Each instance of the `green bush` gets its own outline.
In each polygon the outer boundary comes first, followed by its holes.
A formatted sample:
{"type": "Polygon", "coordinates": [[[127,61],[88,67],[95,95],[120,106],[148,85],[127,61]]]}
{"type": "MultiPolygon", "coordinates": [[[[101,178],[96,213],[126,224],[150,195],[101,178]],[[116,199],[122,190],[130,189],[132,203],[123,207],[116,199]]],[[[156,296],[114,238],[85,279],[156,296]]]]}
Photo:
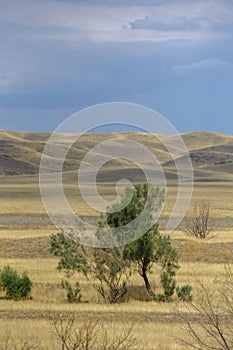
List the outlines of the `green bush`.
{"type": "Polygon", "coordinates": [[[63,289],[64,288],[67,292],[67,299],[69,303],[80,302],[82,297],[80,286],[78,282],[77,281],[74,288],[73,288],[70,282],[66,280],[62,280],[61,284],[63,289]]]}
{"type": "Polygon", "coordinates": [[[171,298],[174,293],[175,289],[176,283],[175,279],[173,277],[173,273],[162,272],[161,275],[161,284],[164,290],[164,301],[171,301],[171,298]]]}
{"type": "Polygon", "coordinates": [[[179,299],[183,301],[190,302],[192,301],[192,297],[191,293],[192,287],[189,285],[184,285],[180,287],[177,287],[176,289],[176,293],[179,299]]]}
{"type": "Polygon", "coordinates": [[[6,293],[5,298],[8,299],[12,299],[16,300],[21,299],[26,299],[29,295],[31,291],[32,286],[32,282],[26,274],[27,273],[23,273],[22,277],[18,275],[16,271],[11,267],[10,266],[6,266],[1,270],[0,271],[0,283],[2,290],[7,292],[6,293]]]}

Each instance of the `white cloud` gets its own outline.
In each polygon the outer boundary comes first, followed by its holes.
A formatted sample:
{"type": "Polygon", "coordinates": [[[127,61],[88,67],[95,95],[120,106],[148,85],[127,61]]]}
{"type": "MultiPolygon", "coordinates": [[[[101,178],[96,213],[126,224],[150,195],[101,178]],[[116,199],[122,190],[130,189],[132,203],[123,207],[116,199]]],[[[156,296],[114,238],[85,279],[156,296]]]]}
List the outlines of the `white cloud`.
{"type": "Polygon", "coordinates": [[[145,6],[141,5],[133,6],[128,5],[122,6],[114,6],[114,1],[108,6],[103,6],[91,5],[87,6],[72,2],[65,2],[50,0],[10,0],[6,1],[0,0],[0,19],[8,24],[22,26],[9,35],[17,37],[21,35],[21,39],[27,40],[38,39],[75,41],[86,40],[88,39],[95,42],[117,42],[140,41],[156,41],[197,39],[201,38],[209,37],[210,33],[205,32],[212,27],[211,26],[223,24],[232,20],[232,5],[222,0],[205,0],[189,1],[181,0],[170,2],[160,3],[154,6],[145,6]],[[141,26],[141,30],[132,30],[133,24],[137,26],[141,26]],[[26,32],[19,30],[24,27],[28,28],[26,32]],[[150,28],[155,30],[148,31],[148,23],[150,28]]]}
{"type": "Polygon", "coordinates": [[[187,64],[174,66],[172,69],[172,72],[177,75],[183,75],[191,73],[193,73],[201,71],[229,71],[233,71],[233,64],[223,61],[217,58],[211,58],[196,62],[195,62],[187,64]]]}

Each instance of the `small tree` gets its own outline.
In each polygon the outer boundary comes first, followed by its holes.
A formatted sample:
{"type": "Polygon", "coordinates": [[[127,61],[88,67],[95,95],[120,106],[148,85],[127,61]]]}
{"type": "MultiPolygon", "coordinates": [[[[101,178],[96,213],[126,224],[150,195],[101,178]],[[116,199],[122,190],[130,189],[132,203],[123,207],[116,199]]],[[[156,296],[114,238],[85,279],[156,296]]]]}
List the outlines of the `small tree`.
{"type": "Polygon", "coordinates": [[[0,285],[2,289],[7,292],[6,293],[5,298],[8,299],[26,299],[29,295],[31,291],[32,285],[32,283],[28,276],[24,272],[21,278],[16,271],[9,266],[5,266],[1,271],[0,269],[0,285]]]}
{"type": "Polygon", "coordinates": [[[60,258],[58,268],[66,271],[67,276],[71,276],[76,271],[82,272],[87,278],[91,274],[91,280],[98,281],[94,285],[103,298],[112,303],[123,301],[127,290],[127,286],[132,270],[136,270],[143,279],[147,290],[150,296],[156,300],[169,301],[174,293],[176,285],[175,279],[176,271],[179,267],[178,262],[178,256],[176,251],[171,244],[171,240],[169,235],[161,235],[158,230],[158,225],[154,224],[153,217],[154,213],[161,205],[164,199],[164,190],[159,188],[152,187],[147,184],[135,186],[133,191],[127,187],[124,195],[119,203],[109,208],[105,216],[102,217],[96,231],[96,237],[104,237],[106,241],[106,247],[111,241],[124,242],[125,237],[132,239],[132,243],[121,246],[123,247],[95,249],[82,247],[79,243],[74,241],[71,236],[67,236],[62,232],[51,236],[51,252],[60,258]],[[160,282],[163,289],[163,294],[156,295],[151,286],[148,275],[151,271],[154,264],[160,265],[161,271],[160,282]],[[134,225],[129,228],[128,224],[134,221],[140,214],[140,220],[134,225]],[[114,228],[121,228],[116,234],[114,228]],[[131,199],[130,205],[128,202],[129,194],[131,199]]]}
{"type": "MultiPolygon", "coordinates": [[[[152,298],[160,300],[169,301],[174,292],[176,284],[174,279],[176,270],[179,268],[177,251],[171,246],[171,241],[169,236],[163,236],[159,233],[157,224],[152,226],[149,230],[147,229],[142,236],[131,243],[125,246],[124,251],[125,257],[129,262],[133,263],[136,270],[143,279],[148,293],[152,298]],[[157,296],[152,289],[148,276],[151,271],[154,264],[160,265],[162,269],[161,274],[161,283],[164,293],[157,296]]],[[[143,211],[146,205],[147,207],[142,221],[143,223],[141,229],[144,230],[153,218],[153,214],[161,205],[164,199],[164,193],[163,189],[157,188],[152,188],[148,183],[141,185],[135,185],[132,199],[129,205],[120,210],[117,209],[123,207],[128,190],[126,190],[126,194],[118,205],[114,205],[106,215],[106,223],[113,228],[128,224],[130,222],[138,217],[143,211]],[[149,191],[152,193],[148,199],[149,191]]]]}
{"type": "Polygon", "coordinates": [[[191,215],[189,219],[186,220],[185,225],[185,230],[188,234],[197,238],[204,239],[208,236],[210,232],[209,221],[210,210],[209,203],[205,201],[203,201],[198,204],[195,204],[191,211],[191,215]]]}
{"type": "MultiPolygon", "coordinates": [[[[105,300],[111,303],[115,303],[123,301],[127,291],[127,285],[129,280],[130,272],[129,264],[124,258],[121,248],[111,249],[99,249],[85,248],[68,236],[66,236],[63,232],[59,232],[58,234],[52,235],[50,240],[51,244],[50,251],[56,256],[60,257],[58,265],[58,270],[65,270],[66,276],[71,277],[76,272],[82,272],[86,278],[92,281],[93,285],[97,291],[105,300]]],[[[68,281],[63,283],[63,288],[67,289],[67,296],[69,300],[73,299],[75,291],[72,288],[68,281]]]]}

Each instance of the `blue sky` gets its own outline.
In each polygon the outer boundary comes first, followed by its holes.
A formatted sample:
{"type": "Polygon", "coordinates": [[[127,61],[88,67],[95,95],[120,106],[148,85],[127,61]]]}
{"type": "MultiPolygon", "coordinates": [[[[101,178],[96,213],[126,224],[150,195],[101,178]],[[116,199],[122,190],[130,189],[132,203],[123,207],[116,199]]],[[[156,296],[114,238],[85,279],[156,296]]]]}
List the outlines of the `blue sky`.
{"type": "Polygon", "coordinates": [[[103,102],[122,101],[141,104],[154,109],[163,115],[181,132],[199,130],[206,130],[233,134],[233,0],[227,0],[99,0],[0,0],[0,129],[9,129],[31,131],[52,131],[67,117],[82,108],[103,102]]]}

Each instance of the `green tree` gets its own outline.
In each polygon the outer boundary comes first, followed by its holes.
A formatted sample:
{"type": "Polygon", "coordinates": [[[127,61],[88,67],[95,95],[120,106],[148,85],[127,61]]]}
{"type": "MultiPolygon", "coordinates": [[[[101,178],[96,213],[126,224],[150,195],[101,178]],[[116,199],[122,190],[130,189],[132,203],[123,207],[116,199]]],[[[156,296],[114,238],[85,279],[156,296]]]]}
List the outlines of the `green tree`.
{"type": "Polygon", "coordinates": [[[165,294],[158,296],[160,300],[169,300],[174,293],[176,284],[174,279],[176,270],[178,269],[178,255],[175,249],[172,247],[170,237],[169,235],[161,235],[158,230],[158,225],[155,224],[150,228],[151,223],[153,219],[153,215],[161,205],[164,199],[164,190],[157,187],[152,187],[147,183],[135,186],[131,201],[129,205],[120,210],[117,208],[122,208],[128,197],[130,189],[127,189],[125,195],[117,205],[110,207],[106,215],[105,222],[108,225],[113,228],[126,225],[134,220],[140,215],[142,216],[140,227],[135,230],[144,230],[140,236],[141,231],[136,231],[135,235],[140,237],[124,247],[124,258],[132,262],[136,270],[143,279],[149,295],[156,299],[157,297],[151,286],[148,275],[155,263],[161,266],[161,284],[165,294]]]}
{"type": "Polygon", "coordinates": [[[157,300],[169,301],[175,290],[176,286],[175,275],[178,268],[178,256],[176,250],[172,247],[169,235],[161,235],[158,230],[158,225],[153,223],[153,217],[155,213],[161,206],[164,200],[164,190],[157,187],[153,187],[147,184],[133,186],[135,189],[127,188],[123,197],[118,203],[108,208],[106,215],[101,218],[96,233],[97,238],[106,239],[106,245],[114,241],[118,244],[127,240],[132,242],[121,247],[94,249],[81,247],[79,243],[73,241],[71,235],[70,237],[61,232],[56,235],[51,236],[51,252],[60,258],[58,268],[66,271],[67,276],[71,275],[76,271],[82,272],[87,277],[91,275],[91,280],[98,281],[95,286],[103,298],[111,302],[118,302],[123,300],[126,293],[130,275],[132,270],[136,270],[143,279],[147,290],[150,296],[157,300]],[[155,263],[161,268],[160,282],[163,289],[163,294],[156,294],[152,289],[148,275],[155,263]],[[127,224],[134,222],[131,226],[127,224]],[[114,228],[119,228],[118,232],[114,228]]]}

